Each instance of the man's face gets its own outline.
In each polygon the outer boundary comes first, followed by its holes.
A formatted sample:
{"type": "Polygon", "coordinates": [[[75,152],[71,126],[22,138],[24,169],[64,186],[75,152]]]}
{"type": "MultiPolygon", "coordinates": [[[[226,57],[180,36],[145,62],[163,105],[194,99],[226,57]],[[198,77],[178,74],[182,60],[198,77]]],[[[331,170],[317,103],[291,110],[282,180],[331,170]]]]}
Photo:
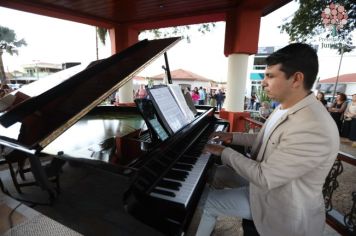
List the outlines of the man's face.
{"type": "Polygon", "coordinates": [[[293,78],[288,79],[283,71],[280,70],[281,64],[276,64],[278,65],[272,65],[267,67],[265,72],[265,76],[262,82],[262,85],[268,96],[270,98],[277,101],[282,102],[284,101],[286,97],[290,94],[292,88],[293,78]]]}

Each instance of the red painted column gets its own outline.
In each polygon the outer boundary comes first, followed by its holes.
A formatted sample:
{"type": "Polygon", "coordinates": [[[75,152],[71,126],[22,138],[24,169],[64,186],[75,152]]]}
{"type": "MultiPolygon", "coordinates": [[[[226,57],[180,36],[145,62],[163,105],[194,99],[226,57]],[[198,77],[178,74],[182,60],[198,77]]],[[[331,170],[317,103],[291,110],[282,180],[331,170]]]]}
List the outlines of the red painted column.
{"type": "Polygon", "coordinates": [[[226,56],[236,53],[254,54],[257,52],[258,46],[259,31],[260,27],[261,10],[257,9],[245,9],[234,9],[230,10],[227,14],[226,20],[225,43],[224,52],[226,56]]]}
{"type": "Polygon", "coordinates": [[[114,54],[138,42],[138,37],[139,33],[138,30],[137,30],[126,25],[121,25],[116,27],[109,29],[109,33],[111,42],[111,48],[112,54],[114,54]]]}
{"type": "Polygon", "coordinates": [[[246,79],[249,79],[248,70],[248,61],[249,55],[256,53],[258,48],[258,40],[260,24],[261,11],[258,9],[252,9],[245,8],[241,9],[232,9],[227,14],[226,21],[225,44],[224,52],[228,59],[227,88],[226,98],[224,106],[224,110],[220,112],[220,117],[229,120],[230,124],[230,131],[237,132],[245,132],[245,123],[242,118],[251,116],[248,112],[244,112],[244,100],[246,88],[246,79]]]}
{"type": "Polygon", "coordinates": [[[246,132],[246,122],[242,119],[245,117],[250,117],[250,113],[248,112],[231,112],[223,110],[221,110],[219,116],[221,118],[229,121],[230,125],[229,131],[232,132],[246,132]]]}

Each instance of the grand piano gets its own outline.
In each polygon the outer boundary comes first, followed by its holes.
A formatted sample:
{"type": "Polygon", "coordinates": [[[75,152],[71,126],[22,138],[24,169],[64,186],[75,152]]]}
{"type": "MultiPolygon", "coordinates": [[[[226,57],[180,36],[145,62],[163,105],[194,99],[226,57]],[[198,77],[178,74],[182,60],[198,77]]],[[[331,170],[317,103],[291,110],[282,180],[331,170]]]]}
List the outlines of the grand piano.
{"type": "Polygon", "coordinates": [[[8,95],[0,100],[1,115],[0,120],[0,145],[8,150],[5,155],[9,159],[22,155],[30,160],[32,171],[39,185],[55,197],[55,191],[48,181],[39,161],[41,156],[51,155],[55,159],[79,163],[116,175],[123,176],[129,181],[122,201],[127,212],[142,222],[167,235],[181,235],[186,231],[203,190],[213,159],[209,154],[201,154],[202,147],[207,143],[212,132],[225,130],[229,127],[227,122],[216,118],[212,107],[200,108],[194,119],[164,140],[153,136],[149,126],[141,116],[136,107],[122,107],[102,105],[103,101],[116,91],[136,74],[178,42],[180,37],[155,40],[144,40],[109,58],[93,63],[69,78],[64,76],[50,81],[43,79],[8,95]]]}

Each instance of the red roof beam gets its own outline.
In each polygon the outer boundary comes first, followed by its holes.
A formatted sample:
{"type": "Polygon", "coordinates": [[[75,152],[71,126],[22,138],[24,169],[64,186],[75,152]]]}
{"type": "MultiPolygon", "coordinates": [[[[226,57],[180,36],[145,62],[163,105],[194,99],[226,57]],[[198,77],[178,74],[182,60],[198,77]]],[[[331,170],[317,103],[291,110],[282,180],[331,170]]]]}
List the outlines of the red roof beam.
{"type": "Polygon", "coordinates": [[[112,28],[115,22],[102,18],[86,14],[64,8],[60,8],[57,6],[52,6],[47,4],[41,3],[42,4],[33,3],[29,1],[21,1],[11,0],[13,1],[0,0],[0,6],[22,11],[46,16],[53,17],[65,20],[82,23],[105,28],[112,28]]]}
{"type": "Polygon", "coordinates": [[[226,17],[226,13],[213,13],[215,14],[204,15],[190,16],[182,17],[171,19],[163,19],[163,18],[159,21],[146,22],[138,23],[132,25],[133,27],[139,30],[146,30],[155,29],[178,26],[196,24],[207,23],[212,22],[225,21],[226,17]]]}

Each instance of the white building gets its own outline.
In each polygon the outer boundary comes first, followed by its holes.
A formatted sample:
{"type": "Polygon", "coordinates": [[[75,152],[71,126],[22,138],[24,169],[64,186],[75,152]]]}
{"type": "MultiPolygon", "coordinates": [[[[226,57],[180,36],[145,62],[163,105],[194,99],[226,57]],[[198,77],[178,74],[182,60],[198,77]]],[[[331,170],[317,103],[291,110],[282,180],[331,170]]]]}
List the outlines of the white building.
{"type": "MultiPolygon", "coordinates": [[[[192,89],[195,87],[201,87],[205,88],[209,91],[211,87],[215,87],[218,86],[216,82],[212,80],[206,78],[189,71],[181,69],[177,69],[170,72],[173,84],[177,84],[179,85],[183,88],[188,87],[192,89]]],[[[145,80],[141,83],[147,84],[149,80],[153,80],[154,85],[162,84],[166,76],[164,73],[150,77],[146,77],[145,80]]],[[[135,78],[137,78],[136,76],[134,79],[134,85],[135,83],[135,78]]]]}
{"type": "Polygon", "coordinates": [[[351,95],[356,94],[356,73],[352,73],[348,74],[345,74],[326,79],[322,80],[321,79],[316,87],[316,89],[323,92],[327,94],[333,95],[336,83],[337,81],[337,86],[335,92],[341,92],[346,94],[347,95],[351,95]]]}

